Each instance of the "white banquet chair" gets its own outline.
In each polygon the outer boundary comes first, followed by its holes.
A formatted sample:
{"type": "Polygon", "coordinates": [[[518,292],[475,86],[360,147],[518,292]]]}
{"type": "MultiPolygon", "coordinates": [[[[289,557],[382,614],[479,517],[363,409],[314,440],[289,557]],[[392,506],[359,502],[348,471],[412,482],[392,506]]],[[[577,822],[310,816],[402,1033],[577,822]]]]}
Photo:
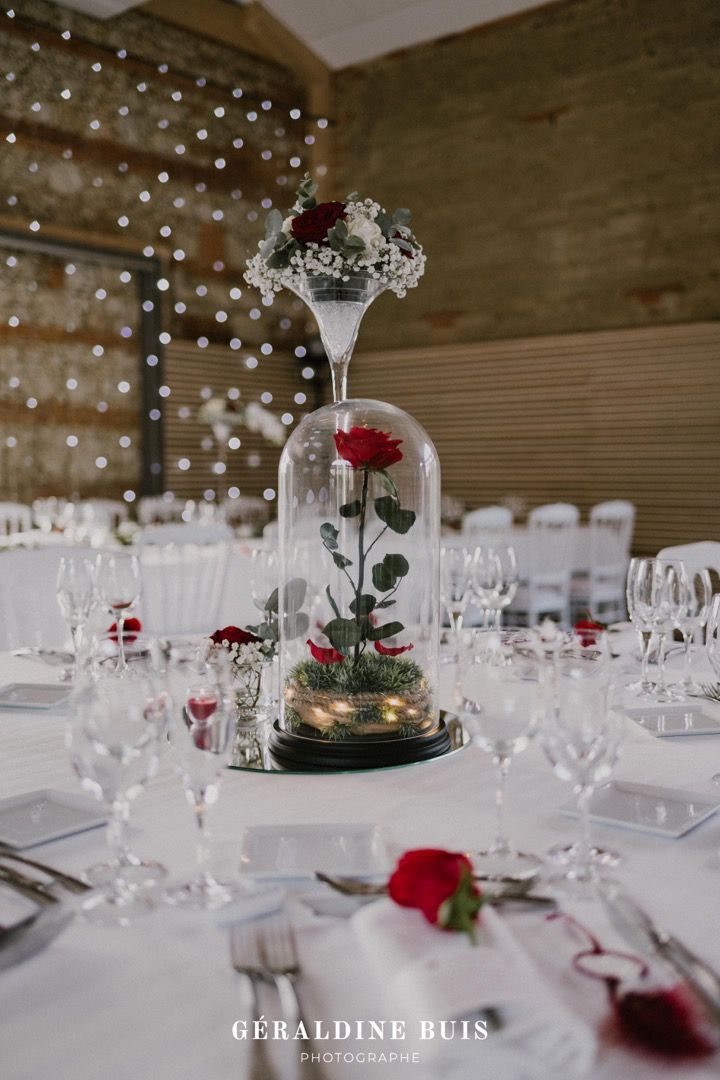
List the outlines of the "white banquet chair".
{"type": "Polygon", "coordinates": [[[137,539],[138,545],[142,547],[148,546],[183,545],[189,544],[200,545],[226,543],[233,539],[233,530],[227,525],[220,522],[182,522],[151,525],[142,530],[137,539]]]}
{"type": "Polygon", "coordinates": [[[574,614],[583,614],[587,612],[606,623],[623,619],[626,614],[625,587],[635,518],[635,506],[626,500],[611,500],[596,504],[591,508],[586,541],[590,549],[586,559],[581,557],[580,561],[588,566],[588,572],[574,578],[572,584],[572,603],[574,614]]]}
{"type": "Polygon", "coordinates": [[[684,545],[670,546],[659,551],[657,557],[663,559],[670,559],[681,560],[684,564],[689,575],[693,575],[702,570],[714,571],[720,577],[720,541],[701,541],[684,545]]]}
{"type": "Polygon", "coordinates": [[[152,636],[209,634],[219,627],[219,613],[225,584],[229,547],[226,542],[204,544],[162,545],[148,544],[140,550],[140,564],[142,587],[142,619],[144,632],[152,636]]]}
{"type": "Polygon", "coordinates": [[[8,536],[20,532],[29,531],[32,527],[32,512],[30,507],[20,503],[7,501],[0,503],[0,535],[8,536]]]}
{"type": "Polygon", "coordinates": [[[498,543],[509,543],[513,520],[512,510],[503,506],[495,505],[480,508],[465,514],[462,520],[462,533],[471,536],[475,540],[489,544],[493,542],[498,543]]]}
{"type": "Polygon", "coordinates": [[[142,525],[149,525],[158,523],[181,522],[186,503],[182,500],[175,498],[168,492],[166,495],[156,496],[144,496],[139,499],[137,507],[137,514],[138,522],[142,525]]]}
{"type": "Polygon", "coordinates": [[[528,517],[526,562],[519,569],[522,583],[509,609],[514,614],[524,614],[529,625],[535,625],[542,616],[556,616],[564,625],[569,625],[572,569],[574,564],[579,512],[576,506],[565,503],[553,503],[534,508],[528,517]]]}
{"type": "Polygon", "coordinates": [[[129,517],[127,504],[119,500],[105,499],[86,499],[77,504],[79,516],[85,525],[94,525],[111,530],[116,528],[123,522],[127,521],[129,517]]]}

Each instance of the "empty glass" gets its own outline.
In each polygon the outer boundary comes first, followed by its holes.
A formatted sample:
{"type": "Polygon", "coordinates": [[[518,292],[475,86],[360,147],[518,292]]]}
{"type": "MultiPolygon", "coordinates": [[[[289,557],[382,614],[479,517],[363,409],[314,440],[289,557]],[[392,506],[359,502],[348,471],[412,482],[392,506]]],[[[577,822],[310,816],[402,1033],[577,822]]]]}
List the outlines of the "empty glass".
{"type": "MultiPolygon", "coordinates": [[[[706,654],[715,675],[720,679],[720,594],[713,596],[709,609],[706,622],[706,654]]],[[[720,772],[713,775],[712,779],[715,784],[720,785],[720,772]]]]}
{"type": "Polygon", "coordinates": [[[526,879],[536,875],[542,861],[534,855],[517,851],[506,835],[504,819],[504,800],[505,784],[512,757],[526,748],[542,714],[545,690],[542,666],[528,642],[527,635],[517,631],[492,632],[480,635],[460,673],[459,688],[463,723],[477,745],[491,755],[497,773],[495,838],[489,848],[471,856],[476,874],[487,879],[526,879]]]}
{"type": "Polygon", "coordinates": [[[654,685],[649,677],[649,662],[652,639],[652,627],[643,620],[636,609],[634,595],[636,578],[641,564],[644,560],[638,557],[633,557],[630,562],[626,580],[626,601],[629,617],[640,638],[641,656],[641,679],[626,686],[627,690],[645,698],[650,696],[654,685]]]}
{"type": "Polygon", "coordinates": [[[251,558],[252,567],[251,574],[251,590],[253,602],[258,610],[265,613],[267,601],[278,587],[279,575],[279,563],[277,551],[254,547],[251,558]]]}
{"type": "Polygon", "coordinates": [[[572,785],[581,822],[580,842],[568,849],[571,856],[564,872],[552,876],[548,881],[557,891],[579,899],[592,897],[600,877],[599,868],[603,861],[602,853],[591,846],[590,804],[595,788],[609,778],[618,756],[622,730],[622,715],[613,708],[613,689],[606,636],[599,631],[592,642],[573,636],[569,637],[555,653],[552,662],[552,682],[540,728],[541,743],[556,775],[572,785]]]}
{"type": "Polygon", "coordinates": [[[651,629],[657,644],[657,679],[648,696],[655,702],[662,703],[676,700],[679,694],[667,685],[665,674],[665,649],[667,637],[671,633],[678,619],[685,612],[688,602],[688,584],[684,566],[681,561],[647,558],[638,560],[635,568],[632,593],[633,610],[643,625],[651,629]]]}
{"type": "Polygon", "coordinates": [[[89,617],[95,602],[95,596],[92,566],[87,559],[70,555],[61,557],[58,571],[56,595],[61,612],[70,630],[73,645],[74,663],[71,675],[76,677],[78,669],[78,660],[82,631],[89,617]]]}
{"type": "Polygon", "coordinates": [[[517,592],[519,581],[517,561],[514,548],[508,545],[497,545],[493,547],[479,547],[475,549],[472,560],[472,579],[474,591],[484,612],[484,627],[488,627],[491,611],[493,614],[493,625],[496,630],[501,628],[503,610],[511,604],[517,592]]]}
{"type": "Polygon", "coordinates": [[[696,634],[701,635],[706,623],[712,595],[712,588],[709,572],[703,569],[687,575],[687,603],[675,620],[675,624],[682,634],[684,643],[683,679],[672,687],[686,696],[702,694],[702,687],[692,679],[691,668],[693,640],[696,634]]]}
{"type": "Polygon", "coordinates": [[[127,675],[129,671],[125,655],[125,640],[124,625],[125,619],[139,599],[141,591],[140,567],[138,557],[134,554],[113,554],[101,553],[97,558],[95,566],[95,586],[98,599],[115,619],[119,647],[116,668],[116,675],[127,675]]]}
{"type": "Polygon", "coordinates": [[[470,598],[472,553],[465,547],[446,546],[441,548],[441,601],[448,612],[457,650],[459,647],[464,613],[470,598]]]}
{"type": "Polygon", "coordinates": [[[111,856],[110,862],[91,868],[85,875],[90,884],[100,886],[83,901],[82,909],[90,920],[103,925],[127,924],[135,914],[150,907],[152,889],[167,873],[160,863],[140,859],[130,851],[127,836],[130,802],[141,793],[149,779],[157,772],[161,742],[166,722],[166,702],[151,674],[146,671],[129,680],[119,680],[113,675],[87,679],[74,699],[73,714],[66,731],[66,741],[72,765],[84,789],[106,804],[111,815],[106,834],[111,856]]]}
{"type": "Polygon", "coordinates": [[[235,715],[232,701],[230,664],[225,650],[216,650],[205,656],[195,643],[188,642],[171,645],[165,683],[169,694],[171,719],[169,737],[176,759],[176,769],[182,780],[187,799],[194,812],[197,829],[197,849],[198,875],[193,881],[167,891],[166,898],[171,904],[197,908],[214,908],[232,900],[238,891],[237,887],[218,882],[210,870],[211,851],[206,817],[208,809],[217,802],[228,762],[235,715]]]}

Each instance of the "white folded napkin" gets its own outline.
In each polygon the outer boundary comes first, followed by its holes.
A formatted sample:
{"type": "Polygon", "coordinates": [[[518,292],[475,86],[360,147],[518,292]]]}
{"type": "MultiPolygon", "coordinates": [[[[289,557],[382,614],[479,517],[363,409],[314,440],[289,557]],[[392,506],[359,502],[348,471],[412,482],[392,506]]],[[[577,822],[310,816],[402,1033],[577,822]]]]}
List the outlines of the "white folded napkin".
{"type": "Polygon", "coordinates": [[[501,1080],[570,1080],[587,1075],[595,1059],[596,1045],[594,1034],[549,993],[538,971],[491,908],[483,909],[475,946],[465,934],[439,930],[427,923],[420,912],[401,908],[388,899],[360,909],[351,920],[358,943],[375,976],[386,1015],[406,1020],[408,1036],[405,1048],[418,1050],[429,1074],[457,1080],[479,1075],[501,1080]],[[452,1039],[440,1038],[440,1021],[457,1020],[488,1009],[498,1010],[502,1023],[500,1030],[490,1031],[484,1041],[461,1037],[463,1027],[456,1023],[452,1039]],[[434,1039],[421,1039],[421,1021],[433,1021],[434,1039]]]}

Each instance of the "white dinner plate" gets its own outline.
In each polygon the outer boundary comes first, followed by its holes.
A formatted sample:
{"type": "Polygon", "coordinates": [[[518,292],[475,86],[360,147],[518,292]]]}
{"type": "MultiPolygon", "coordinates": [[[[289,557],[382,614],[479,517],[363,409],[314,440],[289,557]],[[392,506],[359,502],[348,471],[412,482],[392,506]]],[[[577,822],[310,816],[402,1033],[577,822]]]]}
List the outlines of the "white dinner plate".
{"type": "Polygon", "coordinates": [[[85,796],[47,789],[39,790],[6,798],[0,800],[0,842],[19,851],[106,824],[107,819],[95,801],[85,796]]]}
{"type": "MultiPolygon", "coordinates": [[[[599,789],[592,797],[590,819],[600,823],[619,826],[671,838],[679,838],[712,815],[720,806],[720,798],[691,791],[620,781],[612,781],[599,789]]],[[[573,803],[561,807],[561,813],[577,818],[578,812],[573,803]]]]}
{"type": "Polygon", "coordinates": [[[339,874],[368,875],[388,872],[388,861],[386,849],[378,827],[371,824],[337,824],[329,823],[247,827],[243,835],[240,869],[243,874],[266,879],[313,879],[316,871],[339,874]]]}
{"type": "Polygon", "coordinates": [[[37,683],[11,683],[0,688],[0,708],[15,709],[44,710],[52,708],[68,700],[71,692],[71,687],[37,683]]]}
{"type": "Polygon", "coordinates": [[[720,707],[711,703],[697,700],[685,703],[673,703],[661,705],[649,704],[630,707],[624,710],[627,716],[653,735],[660,738],[695,735],[720,735],[720,707]]]}

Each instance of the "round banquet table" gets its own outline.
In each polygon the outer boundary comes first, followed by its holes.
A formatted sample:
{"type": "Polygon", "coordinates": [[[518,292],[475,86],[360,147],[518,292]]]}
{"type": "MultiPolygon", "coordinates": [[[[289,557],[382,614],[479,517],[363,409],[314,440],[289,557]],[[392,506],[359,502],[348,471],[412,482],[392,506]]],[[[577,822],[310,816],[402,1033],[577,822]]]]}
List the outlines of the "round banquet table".
{"type": "MultiPolygon", "coordinates": [[[[230,969],[226,931],[207,913],[186,913],[162,906],[127,929],[101,929],[76,921],[41,954],[0,974],[0,1029],[4,1080],[240,1080],[247,1075],[247,1044],[232,1040],[232,1023],[246,1014],[240,988],[230,969]]],[[[472,745],[447,758],[415,766],[368,773],[310,776],[229,771],[213,817],[217,863],[236,867],[243,828],[254,825],[369,822],[379,824],[391,857],[410,847],[436,846],[472,851],[492,839],[494,778],[488,756],[472,745]]],[[[595,826],[596,839],[620,851],[624,860],[616,875],[653,916],[719,969],[720,817],[714,816],[681,839],[672,840],[623,829],[595,826]]],[[[1,711],[0,716],[0,795],[5,797],[47,787],[78,792],[63,744],[63,711],[23,712],[1,711]]],[[[570,791],[553,776],[539,746],[533,744],[513,761],[506,793],[509,832],[523,850],[543,853],[552,844],[575,836],[576,822],[557,813],[570,791]]],[[[159,772],[132,807],[132,846],[141,855],[161,858],[175,879],[183,880],[194,872],[194,825],[168,752],[159,772]]],[[[710,778],[720,767],[720,736],[656,739],[629,721],[617,778],[689,788],[717,797],[710,778]]],[[[595,1028],[608,1007],[603,986],[570,972],[569,957],[543,952],[544,916],[536,912],[507,916],[534,958],[542,980],[595,1028]]],[[[591,1076],[600,1080],[655,1080],[659,1076],[704,1080],[717,1075],[717,1060],[678,1067],[603,1044],[591,1076]]],[[[340,1015],[353,1018],[356,962],[349,951],[333,969],[321,965],[306,978],[306,1014],[317,1016],[324,981],[339,1001],[340,1015]]],[[[104,856],[103,830],[97,829],[33,849],[34,856],[76,874],[104,856]]],[[[54,681],[53,670],[36,663],[0,654],[0,685],[13,681],[54,681]]],[[[410,1064],[389,1073],[343,1064],[322,1067],[325,1080],[372,1076],[414,1076],[410,1064]]],[[[318,956],[327,937],[347,931],[347,921],[324,919],[317,924],[318,956]]],[[[446,695],[453,679],[449,665],[443,671],[446,695]]],[[[587,905],[585,921],[594,926],[593,905],[587,905]]],[[[476,1078],[484,1080],[480,1058],[476,1078]]]]}

